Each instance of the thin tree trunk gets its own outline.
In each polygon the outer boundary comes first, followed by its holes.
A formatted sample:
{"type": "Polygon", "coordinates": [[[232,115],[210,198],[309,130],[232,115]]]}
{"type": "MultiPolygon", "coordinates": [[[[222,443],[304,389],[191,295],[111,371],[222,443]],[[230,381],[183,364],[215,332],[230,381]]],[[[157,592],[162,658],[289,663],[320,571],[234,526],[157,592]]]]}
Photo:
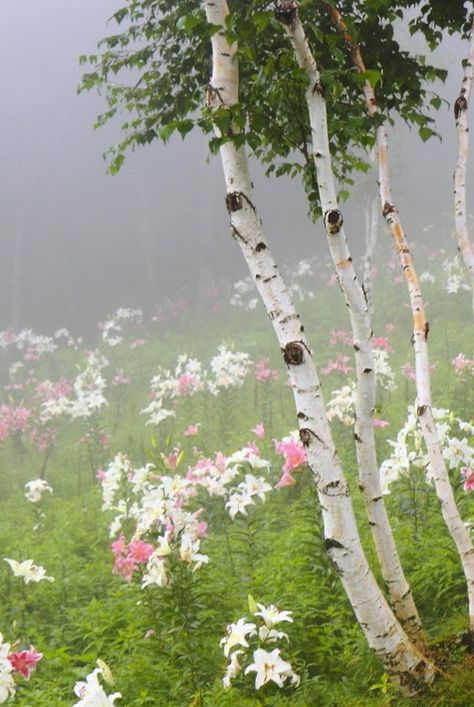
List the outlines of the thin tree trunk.
{"type": "MultiPolygon", "coordinates": [[[[228,140],[220,148],[227,192],[226,202],[230,215],[232,232],[240,246],[273,325],[290,373],[300,428],[300,437],[307,450],[309,465],[314,477],[322,510],[326,548],[339,574],[354,611],[370,645],[382,659],[387,670],[396,676],[406,691],[415,691],[420,682],[431,680],[435,667],[419,653],[395,618],[373,576],[362,549],[349,492],[331,436],[319,382],[311,351],[298,316],[290,300],[287,290],[265,240],[261,222],[255,209],[245,150],[228,140]]],[[[235,44],[228,44],[224,31],[219,31],[212,35],[213,70],[208,92],[208,105],[212,108],[229,108],[238,101],[238,68],[235,44]]],[[[203,5],[209,23],[224,28],[228,10],[225,0],[204,1],[203,5]]]]}
{"type": "Polygon", "coordinates": [[[469,237],[467,223],[466,198],[466,171],[469,146],[469,132],[467,116],[467,111],[474,74],[474,15],[473,24],[470,31],[468,59],[464,69],[464,75],[460,92],[454,106],[454,112],[458,138],[458,153],[456,166],[454,174],[454,204],[455,226],[458,250],[469,273],[471,282],[473,314],[474,316],[474,249],[469,237]]]}
{"type": "Polygon", "coordinates": [[[365,214],[365,243],[366,245],[363,263],[363,288],[366,296],[369,313],[371,320],[373,320],[374,309],[373,300],[373,259],[377,242],[379,210],[378,203],[378,197],[376,195],[367,199],[365,214]]]}
{"type": "MultiPolygon", "coordinates": [[[[429,361],[427,344],[429,325],[426,319],[421,289],[410,251],[401,222],[398,210],[394,204],[391,192],[388,155],[388,141],[385,126],[381,124],[376,131],[379,168],[380,195],[383,213],[393,235],[401,266],[407,283],[412,313],[417,397],[417,413],[428,454],[432,476],[441,507],[443,518],[458,551],[467,583],[470,631],[474,631],[474,547],[467,529],[462,520],[457,507],[440,445],[438,433],[432,414],[429,361]]],[[[340,14],[336,8],[328,6],[339,29],[343,32],[357,70],[363,74],[366,69],[360,50],[347,33],[347,28],[340,14]]],[[[366,81],[363,89],[369,115],[374,115],[379,111],[373,87],[366,81]]]]}
{"type": "Polygon", "coordinates": [[[339,285],[344,297],[349,313],[354,342],[357,382],[355,409],[356,413],[355,432],[356,451],[359,471],[359,484],[363,494],[371,531],[391,604],[397,617],[411,639],[421,645],[425,643],[417,610],[399,558],[382,493],[376,452],[373,420],[375,404],[375,366],[372,342],[373,334],[367,298],[356,274],[344,231],[342,215],[338,208],[338,202],[329,144],[326,105],[318,67],[309,47],[298,13],[298,3],[291,1],[277,4],[276,14],[283,24],[293,45],[298,64],[306,73],[309,79],[306,97],[312,133],[312,148],[316,170],[319,194],[329,246],[339,285]]]}

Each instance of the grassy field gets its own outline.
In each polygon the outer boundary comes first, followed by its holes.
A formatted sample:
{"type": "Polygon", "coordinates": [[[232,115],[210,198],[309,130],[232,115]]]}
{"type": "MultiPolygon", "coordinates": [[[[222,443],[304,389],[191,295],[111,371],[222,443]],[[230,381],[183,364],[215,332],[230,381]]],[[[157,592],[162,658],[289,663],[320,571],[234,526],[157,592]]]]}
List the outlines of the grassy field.
{"type": "MultiPolygon", "coordinates": [[[[231,307],[225,286],[196,303],[167,303],[150,316],[120,312],[107,320],[95,340],[79,341],[61,335],[48,341],[19,332],[4,332],[0,353],[3,393],[0,421],[0,557],[40,564],[54,581],[23,581],[4,560],[0,565],[0,631],[13,652],[33,647],[44,655],[28,681],[15,673],[16,695],[10,700],[24,707],[58,707],[76,703],[73,687],[94,669],[99,658],[112,669],[114,687],[101,680],[107,693],[120,692],[119,705],[193,706],[300,705],[471,705],[474,700],[474,655],[465,634],[468,622],[465,584],[453,545],[441,520],[438,502],[419,465],[393,483],[386,499],[399,549],[440,673],[430,690],[412,700],[399,698],[377,659],[370,653],[324,549],[320,513],[310,472],[303,464],[291,467],[296,483],[276,489],[286,458],[277,445],[297,427],[285,366],[262,308],[231,307]],[[228,661],[219,645],[228,625],[242,617],[256,623],[254,601],[293,613],[276,628],[289,635],[275,643],[300,679],[300,686],[268,684],[255,691],[255,672],[239,673],[228,690],[222,683],[228,661]],[[134,472],[145,466],[148,487],[173,482],[174,513],[188,514],[180,527],[176,517],[168,530],[171,543],[160,558],[161,583],[142,587],[148,577],[144,561],[125,561],[126,550],[110,546],[122,535],[126,547],[137,528],[132,504],[139,504],[143,487],[133,489],[134,472]],[[219,468],[218,452],[227,457],[248,447],[265,465],[243,460],[226,486],[213,494],[202,483],[181,489],[183,479],[196,479],[206,465],[219,468]],[[229,501],[248,473],[260,479],[260,491],[231,519],[229,501]],[[41,477],[50,485],[38,501],[25,499],[25,484],[41,477]],[[148,424],[153,412],[141,412],[158,400],[155,411],[170,411],[159,424],[148,424]],[[103,492],[121,464],[124,470],[104,505],[103,492]],[[125,461],[110,466],[119,452],[128,456],[125,461]],[[224,376],[232,362],[236,369],[227,382],[224,376]],[[184,535],[194,543],[185,554],[184,535]],[[221,346],[222,368],[215,362],[221,346]]],[[[472,424],[474,397],[472,366],[456,356],[472,361],[472,330],[469,291],[448,294],[440,256],[428,265],[437,282],[427,281],[423,289],[428,303],[434,405],[451,411],[450,434],[472,444],[472,428],[459,429],[458,419],[472,424]]],[[[388,457],[414,399],[410,313],[398,274],[387,262],[375,278],[375,335],[396,383],[378,387],[376,438],[380,463],[388,457]]],[[[326,265],[320,264],[299,281],[303,300],[298,304],[321,374],[326,401],[354,377],[345,307],[326,265]]],[[[380,578],[358,487],[352,427],[336,417],[331,421],[337,448],[351,486],[364,545],[376,575],[380,578]]],[[[463,490],[462,461],[450,472],[464,521],[474,523],[474,495],[463,490]]],[[[140,540],[156,546],[159,522],[156,514],[140,540]]]]}

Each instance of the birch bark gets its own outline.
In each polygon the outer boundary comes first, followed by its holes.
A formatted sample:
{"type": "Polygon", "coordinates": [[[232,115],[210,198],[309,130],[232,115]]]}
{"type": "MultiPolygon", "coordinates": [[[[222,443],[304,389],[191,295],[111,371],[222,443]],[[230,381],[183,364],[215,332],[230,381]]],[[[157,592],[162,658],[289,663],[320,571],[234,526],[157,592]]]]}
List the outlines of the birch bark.
{"type": "Polygon", "coordinates": [[[373,259],[377,241],[378,229],[378,217],[379,213],[378,204],[378,196],[373,196],[367,202],[365,212],[365,239],[366,245],[363,268],[364,268],[363,279],[363,288],[365,293],[370,319],[373,320],[373,259]]]}
{"type": "MultiPolygon", "coordinates": [[[[420,285],[398,211],[392,199],[390,180],[387,131],[383,124],[377,128],[376,135],[379,169],[379,183],[381,204],[384,217],[391,230],[408,289],[412,313],[417,399],[417,413],[429,457],[432,476],[444,520],[459,554],[467,584],[469,619],[470,630],[474,632],[474,547],[467,529],[462,520],[458,510],[442,453],[437,429],[433,419],[432,410],[429,361],[427,341],[429,332],[420,285]]],[[[358,45],[352,42],[342,17],[334,6],[328,7],[339,29],[343,32],[355,66],[360,73],[366,72],[366,68],[358,45]]],[[[371,85],[366,81],[363,89],[369,115],[375,115],[378,111],[375,93],[371,85]]]]}
{"type": "Polygon", "coordinates": [[[454,104],[454,111],[458,140],[458,150],[457,161],[454,176],[454,204],[455,226],[458,250],[461,255],[466,268],[470,276],[472,295],[472,304],[474,316],[474,250],[468,234],[466,203],[466,182],[467,162],[469,147],[469,132],[467,116],[468,106],[474,74],[474,18],[470,32],[469,41],[469,52],[467,62],[464,69],[464,75],[460,92],[454,104]]]}
{"type": "MultiPolygon", "coordinates": [[[[253,202],[253,191],[248,169],[245,149],[228,140],[220,148],[227,193],[226,202],[230,214],[232,233],[239,244],[272,323],[289,370],[300,428],[300,437],[307,450],[309,465],[314,477],[322,510],[326,548],[339,574],[356,616],[371,646],[381,658],[387,670],[396,677],[405,691],[415,691],[420,683],[432,680],[435,668],[410,641],[391,611],[369,567],[360,542],[349,492],[331,436],[319,382],[311,351],[298,316],[292,304],[287,290],[265,240],[262,225],[253,202]]],[[[228,108],[238,101],[238,68],[235,44],[229,45],[224,30],[228,9],[226,0],[202,1],[209,24],[222,27],[212,37],[213,68],[208,93],[209,108],[228,108]]]]}
{"type": "Polygon", "coordinates": [[[376,452],[373,420],[375,403],[375,366],[372,342],[373,334],[368,300],[358,280],[348,246],[341,213],[338,208],[338,202],[329,144],[326,104],[318,67],[310,48],[298,12],[298,3],[291,0],[277,3],[276,15],[284,25],[293,46],[298,64],[306,73],[309,80],[306,97],[312,133],[312,148],[316,170],[319,194],[327,234],[328,244],[340,287],[349,313],[354,342],[357,382],[355,408],[356,413],[355,432],[356,451],[359,471],[359,484],[363,494],[372,535],[391,604],[398,619],[411,639],[420,645],[424,645],[421,623],[410,588],[403,571],[388,517],[381,488],[376,452]]]}

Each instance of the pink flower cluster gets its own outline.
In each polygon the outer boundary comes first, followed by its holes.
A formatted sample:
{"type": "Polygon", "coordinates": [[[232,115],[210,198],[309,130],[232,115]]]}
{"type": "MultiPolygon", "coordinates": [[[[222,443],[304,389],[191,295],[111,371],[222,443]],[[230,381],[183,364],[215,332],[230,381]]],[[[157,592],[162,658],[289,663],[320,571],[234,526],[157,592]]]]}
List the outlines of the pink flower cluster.
{"type": "Polygon", "coordinates": [[[307,463],[307,457],[306,452],[300,440],[293,437],[287,437],[280,440],[274,440],[275,449],[277,453],[283,455],[285,462],[282,469],[283,473],[280,479],[276,485],[277,489],[297,483],[291,472],[297,470],[302,466],[307,463]]]}
{"type": "Polygon", "coordinates": [[[349,333],[344,330],[332,330],[330,336],[330,340],[329,342],[332,347],[340,343],[349,346],[353,346],[353,340],[349,333]]]}
{"type": "Polygon", "coordinates": [[[346,355],[342,354],[338,354],[335,360],[329,360],[326,367],[321,369],[321,374],[326,375],[334,371],[340,372],[344,374],[350,373],[354,369],[347,363],[350,361],[350,357],[346,355]]]}
{"type": "Polygon", "coordinates": [[[63,378],[55,383],[47,380],[37,385],[36,392],[48,400],[57,400],[61,398],[67,398],[72,391],[72,386],[63,378]]]}
{"type": "Polygon", "coordinates": [[[461,376],[465,373],[470,373],[474,375],[474,359],[470,359],[466,357],[463,353],[459,353],[452,361],[452,364],[457,375],[461,376]]]}
{"type": "Polygon", "coordinates": [[[130,384],[130,379],[126,377],[122,368],[116,368],[115,374],[113,378],[112,379],[111,383],[113,386],[117,386],[130,384]]]}
{"type": "Polygon", "coordinates": [[[0,439],[7,437],[10,433],[18,431],[23,432],[27,429],[29,420],[32,414],[32,410],[30,408],[22,407],[15,407],[11,405],[3,404],[0,407],[0,439]]]}
{"type": "Polygon", "coordinates": [[[467,492],[474,491],[474,470],[464,466],[461,470],[461,474],[464,478],[463,489],[467,492]]]}
{"type": "Polygon", "coordinates": [[[132,541],[127,545],[123,533],[116,541],[112,543],[111,548],[115,559],[113,572],[124,577],[127,582],[131,581],[134,573],[140,565],[146,564],[154,550],[154,546],[140,540],[132,541]]]}
{"type": "Polygon", "coordinates": [[[373,347],[376,348],[380,348],[385,350],[390,353],[393,353],[393,349],[389,341],[388,337],[374,337],[372,340],[373,347]]]}
{"type": "Polygon", "coordinates": [[[54,428],[48,428],[41,430],[34,428],[30,434],[30,439],[32,443],[36,446],[38,450],[45,451],[54,447],[58,434],[58,430],[54,428]]]}
{"type": "Polygon", "coordinates": [[[178,388],[178,395],[183,396],[187,396],[193,394],[194,390],[199,384],[198,379],[194,376],[188,373],[183,373],[177,378],[178,388]]]}
{"type": "Polygon", "coordinates": [[[278,371],[274,369],[269,369],[268,364],[269,358],[264,358],[259,361],[255,363],[255,376],[258,381],[265,382],[269,382],[277,380],[278,376],[278,371]]]}

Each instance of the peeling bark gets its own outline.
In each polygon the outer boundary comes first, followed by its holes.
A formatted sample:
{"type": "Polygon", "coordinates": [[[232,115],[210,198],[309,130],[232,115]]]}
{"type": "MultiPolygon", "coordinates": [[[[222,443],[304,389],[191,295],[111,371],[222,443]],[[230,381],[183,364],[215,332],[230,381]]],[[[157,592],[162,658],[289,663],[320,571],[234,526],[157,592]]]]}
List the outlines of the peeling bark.
{"type": "MultiPolygon", "coordinates": [[[[417,412],[429,459],[435,488],[441,507],[443,518],[459,554],[467,585],[470,630],[474,632],[474,547],[467,529],[462,520],[457,507],[445,462],[442,453],[437,430],[432,413],[429,360],[427,342],[429,327],[426,317],[420,285],[398,211],[393,201],[390,181],[387,132],[384,125],[380,125],[376,132],[379,169],[379,179],[380,195],[383,215],[391,231],[399,256],[400,264],[407,284],[412,313],[413,329],[412,341],[414,348],[417,398],[418,402],[417,412]]],[[[345,35],[355,66],[362,74],[366,69],[359,47],[351,41],[340,13],[334,7],[330,7],[330,11],[339,28],[345,35]]],[[[379,111],[374,90],[366,81],[363,90],[369,115],[374,115],[379,111]]]]}
{"type": "MultiPolygon", "coordinates": [[[[302,334],[299,318],[294,309],[287,290],[264,238],[261,221],[253,207],[252,185],[249,175],[245,149],[227,141],[219,148],[228,192],[238,191],[245,196],[242,208],[230,213],[232,227],[240,234],[239,243],[275,331],[281,348],[284,352],[290,344],[301,344],[302,360],[287,361],[297,410],[301,413],[307,436],[307,453],[309,465],[314,477],[322,510],[325,537],[330,545],[328,552],[340,576],[357,618],[371,646],[382,659],[387,670],[397,677],[405,691],[414,692],[422,682],[430,680],[434,673],[434,666],[426,660],[410,641],[391,611],[369,567],[360,542],[349,492],[331,436],[317,374],[309,344],[302,334]]],[[[224,32],[217,31],[212,38],[213,67],[211,85],[218,88],[221,102],[215,102],[215,106],[229,106],[238,100],[238,69],[235,44],[229,47],[224,32]]],[[[209,23],[224,27],[228,9],[225,0],[202,3],[209,23]]]]}
{"type": "Polygon", "coordinates": [[[454,176],[454,205],[455,227],[457,242],[457,247],[470,277],[472,296],[473,317],[474,315],[474,248],[469,238],[467,223],[466,194],[466,184],[467,162],[469,147],[469,132],[467,116],[467,112],[474,74],[474,16],[473,23],[470,31],[468,59],[464,69],[464,75],[460,93],[454,104],[454,113],[458,139],[458,150],[457,161],[454,176]]]}
{"type": "MultiPolygon", "coordinates": [[[[312,132],[313,152],[320,198],[328,240],[328,244],[340,287],[348,309],[353,334],[357,382],[355,408],[356,413],[355,432],[357,441],[356,450],[360,482],[372,535],[391,604],[397,617],[412,640],[423,646],[425,642],[418,613],[400,561],[382,494],[376,452],[373,419],[375,404],[375,367],[372,340],[373,334],[367,298],[355,272],[343,225],[343,217],[339,209],[329,144],[326,105],[318,67],[310,48],[297,11],[290,24],[285,23],[285,28],[293,46],[298,64],[306,73],[309,80],[306,98],[312,132]],[[374,497],[380,497],[380,502],[374,502],[374,497]]],[[[290,2],[293,8],[298,3],[290,2]]]]}

